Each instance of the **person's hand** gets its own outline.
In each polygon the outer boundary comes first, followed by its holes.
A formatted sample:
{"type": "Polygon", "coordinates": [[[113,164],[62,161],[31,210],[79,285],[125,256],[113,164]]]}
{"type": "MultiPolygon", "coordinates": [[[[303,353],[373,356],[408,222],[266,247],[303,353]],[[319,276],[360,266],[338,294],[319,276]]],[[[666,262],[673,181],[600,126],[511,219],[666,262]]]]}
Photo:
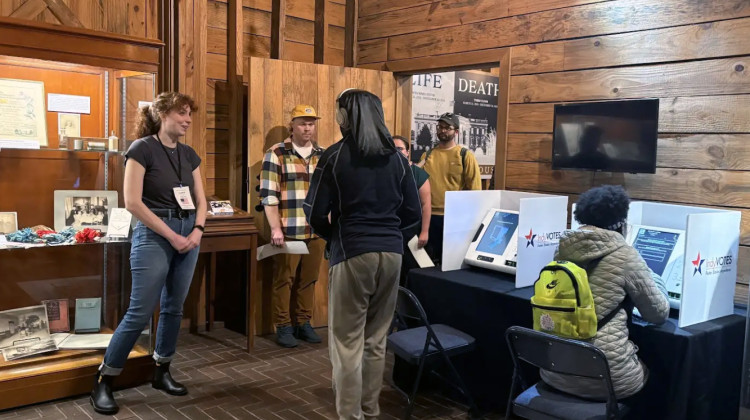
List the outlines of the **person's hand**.
{"type": "Polygon", "coordinates": [[[180,253],[184,253],[190,250],[190,246],[191,246],[190,242],[187,238],[183,236],[178,234],[174,234],[169,240],[171,246],[180,253]]]}
{"type": "Polygon", "coordinates": [[[271,241],[272,245],[280,247],[284,245],[285,241],[283,232],[282,232],[281,228],[273,228],[271,234],[271,241]]]}
{"type": "Polygon", "coordinates": [[[202,238],[203,232],[199,229],[193,229],[193,231],[188,235],[187,239],[190,245],[188,249],[183,252],[187,252],[199,246],[202,238]]]}
{"type": "Polygon", "coordinates": [[[428,242],[428,238],[429,238],[428,232],[421,232],[418,237],[418,248],[423,248],[426,244],[428,242]]]}

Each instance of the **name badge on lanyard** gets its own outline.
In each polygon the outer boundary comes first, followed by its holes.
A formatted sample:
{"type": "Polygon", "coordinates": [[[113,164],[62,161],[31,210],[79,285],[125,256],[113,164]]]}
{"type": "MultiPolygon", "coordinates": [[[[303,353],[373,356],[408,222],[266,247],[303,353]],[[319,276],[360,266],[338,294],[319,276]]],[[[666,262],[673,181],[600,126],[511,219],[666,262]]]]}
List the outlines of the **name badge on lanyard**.
{"type": "Polygon", "coordinates": [[[192,199],[189,187],[182,185],[182,174],[181,155],[179,151],[179,144],[175,150],[178,158],[178,166],[175,166],[174,163],[170,157],[169,153],[157,134],[156,137],[163,149],[167,158],[177,177],[179,186],[172,189],[176,200],[181,209],[186,210],[193,210],[196,208],[192,199]]]}

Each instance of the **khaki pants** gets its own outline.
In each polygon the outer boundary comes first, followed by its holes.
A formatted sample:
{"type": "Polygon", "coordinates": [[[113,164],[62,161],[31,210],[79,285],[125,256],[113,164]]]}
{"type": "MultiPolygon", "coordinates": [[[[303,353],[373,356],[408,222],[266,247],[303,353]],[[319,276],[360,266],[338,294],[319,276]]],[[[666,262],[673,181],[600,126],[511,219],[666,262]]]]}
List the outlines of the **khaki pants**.
{"type": "Polygon", "coordinates": [[[336,408],[340,420],[357,420],[379,416],[378,402],[385,367],[386,337],[395,310],[402,256],[394,253],[375,252],[363,254],[349,259],[329,268],[329,349],[333,370],[333,385],[336,401],[336,408]]]}
{"type": "Polygon", "coordinates": [[[311,320],[314,301],[314,291],[324,253],[325,243],[322,239],[312,239],[306,242],[309,250],[309,254],[298,255],[294,254],[278,254],[273,257],[275,268],[273,283],[273,295],[272,299],[274,324],[278,327],[291,325],[290,310],[292,291],[296,292],[296,324],[301,325],[311,320]],[[300,268],[300,276],[296,275],[298,267],[300,268]]]}

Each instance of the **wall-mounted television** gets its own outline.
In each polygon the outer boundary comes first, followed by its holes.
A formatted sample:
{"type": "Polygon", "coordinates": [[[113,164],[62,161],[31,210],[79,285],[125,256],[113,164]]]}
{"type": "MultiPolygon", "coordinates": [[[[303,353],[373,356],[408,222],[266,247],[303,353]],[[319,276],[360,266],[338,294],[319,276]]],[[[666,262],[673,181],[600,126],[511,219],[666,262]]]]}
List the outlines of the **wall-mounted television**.
{"type": "Polygon", "coordinates": [[[568,169],[613,172],[644,173],[655,173],[658,129],[659,99],[639,99],[631,100],[561,104],[555,105],[552,159],[552,169],[568,169]]]}

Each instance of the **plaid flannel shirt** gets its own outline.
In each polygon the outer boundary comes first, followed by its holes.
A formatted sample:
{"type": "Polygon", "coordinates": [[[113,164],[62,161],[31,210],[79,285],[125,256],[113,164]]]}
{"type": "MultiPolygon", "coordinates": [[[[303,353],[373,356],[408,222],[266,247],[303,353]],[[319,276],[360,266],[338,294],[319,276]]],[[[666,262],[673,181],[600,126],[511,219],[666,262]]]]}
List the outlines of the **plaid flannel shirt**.
{"type": "Polygon", "coordinates": [[[260,181],[260,198],[263,206],[279,206],[282,227],[285,237],[297,240],[308,239],[316,237],[307,221],[303,210],[303,206],[310,184],[310,179],[323,152],[323,149],[314,144],[308,163],[294,150],[291,138],[287,138],[284,142],[276,144],[267,151],[263,160],[260,181]]]}

